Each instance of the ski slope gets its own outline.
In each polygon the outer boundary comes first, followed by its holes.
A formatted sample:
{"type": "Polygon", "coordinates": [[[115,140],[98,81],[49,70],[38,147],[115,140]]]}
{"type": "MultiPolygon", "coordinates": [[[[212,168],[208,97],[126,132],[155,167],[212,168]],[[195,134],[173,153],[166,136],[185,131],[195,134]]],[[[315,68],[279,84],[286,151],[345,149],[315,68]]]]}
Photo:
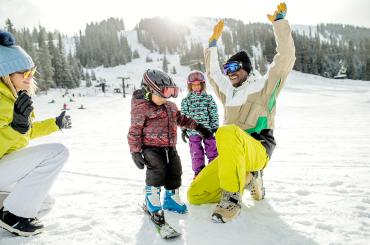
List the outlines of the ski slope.
{"type": "MultiPolygon", "coordinates": [[[[263,179],[267,198],[258,202],[253,200],[247,192],[243,197],[243,206],[240,216],[227,224],[219,224],[211,222],[211,214],[216,204],[190,205],[185,197],[193,177],[188,144],[183,143],[178,129],[178,150],[183,166],[182,186],[179,194],[188,207],[189,213],[179,214],[165,211],[166,219],[171,226],[184,235],[171,241],[165,241],[158,234],[154,226],[137,204],[144,200],[145,171],[139,170],[132,161],[127,141],[127,135],[130,124],[130,113],[131,95],[123,98],[122,94],[113,93],[113,88],[120,88],[121,80],[116,77],[131,77],[125,82],[131,84],[127,92],[132,92],[132,86],[139,88],[143,73],[150,68],[161,68],[163,55],[152,53],[137,42],[137,31],[124,31],[133,50],[138,49],[140,57],[125,65],[109,68],[98,67],[94,69],[97,78],[104,78],[109,86],[105,95],[101,92],[101,88],[86,88],[84,84],[78,89],[69,90],[64,99],[65,89],[51,89],[47,95],[33,96],[37,121],[58,116],[64,103],[71,109],[66,113],[71,115],[73,128],[31,141],[31,145],[55,142],[64,143],[70,150],[70,158],[50,192],[56,197],[56,205],[51,211],[38,214],[46,228],[43,234],[28,238],[18,237],[0,229],[0,244],[11,245],[25,244],[29,245],[51,244],[55,245],[76,244],[213,244],[370,244],[370,159],[370,81],[336,80],[292,71],[277,101],[276,127],[274,133],[278,145],[264,173],[263,179]],[[149,63],[144,62],[147,54],[154,60],[149,63]],[[82,110],[77,109],[81,104],[88,109],[82,110]],[[69,102],[71,97],[76,102],[69,102]],[[54,99],[56,103],[48,104],[54,99]]],[[[181,89],[186,88],[186,76],[190,71],[189,67],[180,66],[178,54],[168,55],[169,67],[176,66],[177,74],[170,74],[181,89]]],[[[207,25],[197,27],[196,33],[202,33],[191,38],[208,41],[208,34],[213,29],[207,25]]],[[[218,106],[221,122],[223,117],[223,108],[214,94],[211,86],[207,81],[207,90],[213,95],[218,106]]],[[[186,93],[181,93],[178,98],[172,99],[179,107],[186,93]]]]}
{"type": "MultiPolygon", "coordinates": [[[[182,142],[179,134],[177,147],[183,164],[183,183],[180,189],[180,196],[188,206],[189,212],[184,215],[165,211],[166,219],[182,236],[172,241],[171,244],[364,244],[370,242],[370,185],[368,180],[370,172],[369,159],[370,135],[370,82],[347,80],[340,81],[292,71],[277,101],[277,110],[275,135],[278,145],[263,177],[267,198],[259,202],[253,200],[247,192],[243,197],[243,205],[240,217],[226,224],[219,224],[211,222],[211,214],[216,204],[192,205],[187,202],[186,193],[193,176],[188,145],[182,142]]],[[[28,238],[16,237],[4,230],[0,230],[0,244],[169,244],[159,236],[153,225],[137,204],[145,198],[142,190],[145,185],[145,171],[139,170],[131,160],[126,136],[130,125],[130,95],[125,98],[108,90],[105,96],[99,89],[82,87],[71,91],[62,99],[63,89],[52,90],[46,95],[33,97],[36,119],[40,120],[58,116],[65,101],[68,105],[73,125],[72,129],[31,141],[31,145],[53,142],[61,142],[70,148],[70,158],[50,192],[56,197],[56,206],[49,212],[38,215],[46,227],[44,234],[28,238]],[[76,109],[82,104],[88,109],[84,110],[76,109]],[[48,104],[53,98],[56,104],[48,104]],[[68,102],[70,97],[77,102],[68,102]]],[[[174,102],[179,106],[186,93],[182,93],[174,102]]],[[[219,103],[220,118],[223,118],[223,111],[219,103]]]]}

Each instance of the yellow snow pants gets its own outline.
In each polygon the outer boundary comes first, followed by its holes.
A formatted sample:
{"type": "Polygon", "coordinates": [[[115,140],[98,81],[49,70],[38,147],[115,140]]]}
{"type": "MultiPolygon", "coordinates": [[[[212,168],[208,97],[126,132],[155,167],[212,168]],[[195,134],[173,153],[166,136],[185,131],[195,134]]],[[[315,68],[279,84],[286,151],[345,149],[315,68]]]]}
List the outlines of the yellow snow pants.
{"type": "Polygon", "coordinates": [[[192,183],[187,193],[188,202],[196,205],[206,203],[219,202],[221,198],[221,189],[232,192],[244,192],[244,183],[247,172],[260,170],[265,168],[268,164],[269,158],[264,147],[261,142],[255,139],[236,125],[228,125],[219,128],[216,133],[216,139],[219,156],[216,158],[202,170],[192,183]]]}

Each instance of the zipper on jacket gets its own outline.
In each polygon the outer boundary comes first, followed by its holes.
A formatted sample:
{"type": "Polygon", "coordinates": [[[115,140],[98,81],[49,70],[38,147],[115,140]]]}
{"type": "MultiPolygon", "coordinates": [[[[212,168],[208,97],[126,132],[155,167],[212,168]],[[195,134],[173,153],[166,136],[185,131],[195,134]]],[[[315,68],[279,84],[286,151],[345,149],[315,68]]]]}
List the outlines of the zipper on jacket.
{"type": "Polygon", "coordinates": [[[166,153],[167,163],[168,164],[169,163],[169,159],[168,154],[169,149],[167,147],[164,149],[166,153]]]}

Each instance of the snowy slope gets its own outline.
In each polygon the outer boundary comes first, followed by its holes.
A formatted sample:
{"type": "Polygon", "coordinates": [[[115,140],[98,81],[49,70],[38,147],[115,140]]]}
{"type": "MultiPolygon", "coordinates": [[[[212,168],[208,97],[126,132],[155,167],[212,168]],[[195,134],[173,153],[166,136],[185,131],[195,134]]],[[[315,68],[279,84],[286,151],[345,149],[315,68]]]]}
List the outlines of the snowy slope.
{"type": "MultiPolygon", "coordinates": [[[[215,204],[189,205],[186,199],[186,193],[193,176],[188,145],[179,140],[177,146],[183,165],[183,184],[180,190],[182,199],[188,204],[189,211],[186,215],[165,212],[167,220],[174,228],[183,233],[182,237],[170,243],[175,244],[224,244],[237,243],[260,244],[363,244],[368,243],[370,235],[369,221],[370,201],[369,167],[370,127],[370,83],[361,81],[340,81],[292,72],[278,100],[278,109],[275,134],[278,146],[265,172],[264,183],[266,190],[266,199],[258,202],[251,199],[248,193],[244,194],[241,216],[228,224],[216,224],[211,221],[210,216],[215,204]]],[[[70,148],[71,156],[59,178],[51,190],[56,197],[57,203],[51,212],[40,216],[46,227],[44,234],[29,238],[16,237],[4,231],[0,231],[0,244],[168,244],[157,233],[152,225],[137,205],[143,198],[145,171],[138,170],[131,159],[126,138],[130,119],[130,98],[122,98],[121,94],[95,92],[95,88],[70,90],[76,102],[70,102],[68,97],[63,99],[61,95],[64,91],[54,90],[47,95],[34,97],[36,117],[40,120],[58,115],[64,101],[69,105],[74,128],[34,140],[31,145],[52,142],[62,142],[70,148]],[[76,109],[81,103],[87,110],[76,109]],[[48,104],[54,98],[57,104],[48,104]],[[80,93],[87,96],[76,97],[80,93]]],[[[174,100],[179,107],[185,94],[174,100]]],[[[219,104],[221,119],[224,112],[219,104]]]]}
{"type": "MultiPolygon", "coordinates": [[[[277,101],[277,110],[275,135],[278,145],[263,177],[267,198],[259,202],[253,200],[247,192],[244,196],[241,216],[225,225],[211,222],[211,214],[216,204],[192,205],[187,202],[186,194],[193,177],[188,144],[182,142],[179,133],[177,148],[183,164],[183,175],[180,195],[190,211],[184,215],[165,211],[167,221],[183,235],[176,240],[166,241],[159,237],[154,227],[136,204],[144,199],[142,191],[145,185],[145,171],[139,170],[132,161],[127,142],[127,134],[130,123],[130,95],[123,99],[121,94],[113,94],[113,87],[120,83],[119,76],[131,76],[130,82],[138,88],[143,72],[149,68],[161,68],[162,62],[156,59],[164,56],[151,52],[137,42],[136,31],[125,31],[132,49],[138,49],[141,58],[123,66],[95,69],[96,76],[105,78],[111,86],[105,95],[96,87],[72,89],[64,99],[65,90],[53,89],[46,95],[34,97],[36,120],[56,117],[61,112],[62,104],[67,102],[74,128],[31,141],[31,145],[53,142],[61,142],[70,148],[70,158],[50,192],[56,197],[56,206],[49,212],[38,215],[47,228],[43,234],[28,238],[16,237],[4,230],[0,230],[0,244],[12,245],[19,244],[162,244],[280,244],[365,244],[370,242],[370,184],[368,180],[370,172],[369,158],[370,138],[370,82],[347,80],[340,81],[292,71],[277,101]],[[150,55],[155,62],[149,63],[145,62],[146,55],[150,55]],[[88,109],[84,110],[76,109],[82,104],[88,109]],[[48,104],[53,98],[56,104],[48,104]],[[71,97],[77,102],[68,102],[71,97]]],[[[178,55],[168,55],[169,67],[176,66],[178,74],[171,75],[179,86],[185,88],[186,84],[185,77],[191,69],[179,66],[178,55]]],[[[215,95],[211,92],[219,106],[219,115],[223,119],[223,109],[215,95]]],[[[171,99],[180,107],[181,99],[187,94],[183,93],[176,99],[171,99]]]]}

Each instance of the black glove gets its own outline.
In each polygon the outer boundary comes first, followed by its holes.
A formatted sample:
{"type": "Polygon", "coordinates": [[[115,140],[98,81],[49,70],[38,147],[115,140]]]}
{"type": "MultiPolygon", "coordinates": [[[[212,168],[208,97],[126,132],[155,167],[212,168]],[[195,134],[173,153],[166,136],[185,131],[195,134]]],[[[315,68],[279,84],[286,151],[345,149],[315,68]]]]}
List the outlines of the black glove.
{"type": "Polygon", "coordinates": [[[188,138],[189,140],[189,135],[187,133],[187,129],[185,128],[181,128],[182,134],[181,133],[181,137],[183,141],[183,142],[187,143],[186,139],[184,138],[188,138]]]}
{"type": "Polygon", "coordinates": [[[212,131],[212,135],[215,135],[216,131],[217,133],[218,128],[213,128],[215,129],[212,129],[211,133],[212,131]]]}
{"type": "Polygon", "coordinates": [[[65,116],[66,111],[64,111],[57,117],[56,118],[55,124],[56,122],[56,124],[59,128],[60,129],[70,129],[72,127],[71,122],[70,116],[69,115],[65,116]]]}
{"type": "Polygon", "coordinates": [[[24,134],[28,132],[30,125],[30,118],[29,120],[30,115],[33,110],[34,109],[32,105],[33,103],[30,96],[28,94],[25,90],[18,92],[18,97],[14,104],[13,116],[13,120],[10,124],[11,127],[15,130],[22,134],[24,134]]]}
{"type": "Polygon", "coordinates": [[[144,170],[144,164],[145,166],[146,162],[141,153],[139,152],[133,152],[131,153],[132,157],[132,158],[137,167],[142,170],[143,168],[144,170]]]}
{"type": "Polygon", "coordinates": [[[197,130],[199,134],[203,139],[208,139],[212,136],[212,132],[210,130],[200,123],[199,123],[196,128],[196,132],[197,130]]]}

